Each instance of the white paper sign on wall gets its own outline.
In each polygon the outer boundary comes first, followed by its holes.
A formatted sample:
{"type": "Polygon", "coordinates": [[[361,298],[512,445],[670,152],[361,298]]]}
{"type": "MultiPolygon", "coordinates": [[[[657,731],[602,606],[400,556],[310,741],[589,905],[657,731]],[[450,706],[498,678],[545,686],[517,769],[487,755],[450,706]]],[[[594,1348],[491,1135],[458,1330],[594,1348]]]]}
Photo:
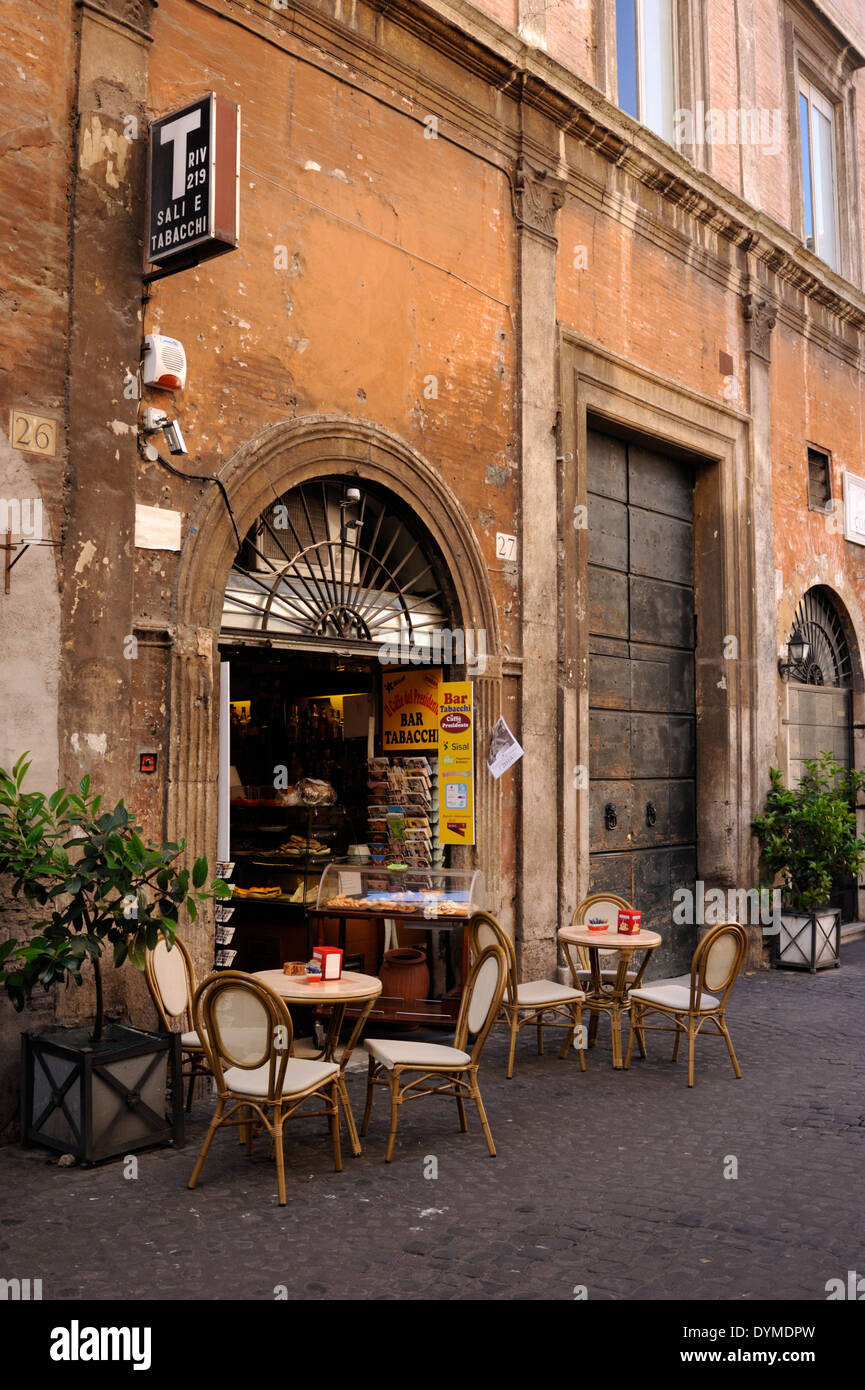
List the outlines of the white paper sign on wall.
{"type": "Polygon", "coordinates": [[[505,533],[496,533],[496,558],[508,561],[516,561],[516,536],[505,533]]]}
{"type": "Polygon", "coordinates": [[[135,544],[137,548],[158,549],[178,552],[181,548],[181,513],[174,510],[140,504],[136,504],[135,523],[135,544]]]}
{"type": "Polygon", "coordinates": [[[865,479],[846,471],[843,475],[844,527],[845,540],[865,546],[865,479]]]}

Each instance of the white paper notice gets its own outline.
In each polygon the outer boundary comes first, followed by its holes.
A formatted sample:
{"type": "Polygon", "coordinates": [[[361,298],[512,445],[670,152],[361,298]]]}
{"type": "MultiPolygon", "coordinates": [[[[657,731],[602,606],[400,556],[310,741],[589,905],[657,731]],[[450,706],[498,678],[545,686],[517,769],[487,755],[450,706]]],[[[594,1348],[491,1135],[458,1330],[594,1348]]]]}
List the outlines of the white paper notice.
{"type": "Polygon", "coordinates": [[[497,779],[510,767],[523,756],[523,750],[504,720],[500,716],[491,734],[487,765],[493,777],[497,779]]]}
{"type": "Polygon", "coordinates": [[[181,550],[181,515],[179,511],[136,504],[135,523],[135,544],[137,548],[159,549],[177,551],[181,550]]]}

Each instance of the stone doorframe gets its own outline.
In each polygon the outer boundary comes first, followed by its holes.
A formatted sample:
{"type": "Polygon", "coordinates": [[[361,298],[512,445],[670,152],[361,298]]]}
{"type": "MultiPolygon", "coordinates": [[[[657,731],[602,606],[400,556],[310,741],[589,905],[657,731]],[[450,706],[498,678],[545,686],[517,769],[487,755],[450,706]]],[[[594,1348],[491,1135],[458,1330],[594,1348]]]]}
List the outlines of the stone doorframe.
{"type": "MultiPolygon", "coordinates": [[[[561,340],[563,432],[563,462],[560,477],[560,533],[562,540],[562,608],[560,669],[562,673],[560,919],[565,922],[589,885],[589,750],[587,542],[586,480],[587,428],[605,429],[695,464],[694,515],[695,554],[697,769],[697,872],[708,888],[745,888],[756,885],[756,854],[749,824],[768,786],[768,770],[777,742],[777,713],[774,701],[757,698],[760,691],[778,688],[775,651],[761,638],[758,617],[760,555],[773,554],[771,518],[756,495],[753,432],[749,418],[566,333],[561,340]]],[[[752,932],[752,959],[762,957],[760,929],[752,932]]]]}
{"type": "MultiPolygon", "coordinates": [[[[415,450],[387,429],[345,416],[311,415],[272,426],[236,452],[219,473],[242,537],[265,509],[296,485],[324,475],[371,481],[389,489],[408,502],[437,543],[448,568],[463,626],[485,630],[487,658],[484,674],[475,678],[477,769],[482,769],[490,732],[501,711],[501,662],[498,617],[483,556],[466,512],[452,490],[415,450]]],[[[168,839],[182,837],[214,861],[216,847],[218,747],[219,638],[225,585],[239,545],[219,488],[208,486],[190,515],[172,603],[168,776],[166,819],[168,839]]],[[[476,832],[491,908],[498,910],[500,888],[501,788],[490,776],[479,775],[476,792],[476,832]]],[[[212,958],[209,914],[204,914],[186,936],[199,969],[209,970],[212,958]]]]}

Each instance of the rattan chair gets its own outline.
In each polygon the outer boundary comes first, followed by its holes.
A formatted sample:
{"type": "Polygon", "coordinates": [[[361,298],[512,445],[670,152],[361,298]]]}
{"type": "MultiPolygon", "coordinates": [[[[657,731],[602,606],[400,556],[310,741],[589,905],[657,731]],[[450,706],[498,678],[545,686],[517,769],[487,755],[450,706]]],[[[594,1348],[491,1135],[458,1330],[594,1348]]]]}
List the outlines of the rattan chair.
{"type": "Polygon", "coordinates": [[[178,935],[174,937],[174,944],[170,948],[161,932],[156,948],[145,953],[145,977],[156,1008],[165,1029],[171,1032],[181,1030],[181,1053],[189,1069],[183,1073],[189,1077],[186,1105],[187,1112],[191,1110],[195,1080],[200,1075],[206,1075],[209,1070],[204,1046],[192,1023],[192,1004],[196,986],[193,964],[188,950],[178,935]]]}
{"type": "Polygon", "coordinates": [[[334,1063],[292,1057],[293,1032],[291,1016],[285,1002],[262,981],[238,971],[223,971],[210,975],[197,990],[193,1005],[194,1020],[204,1043],[217,1088],[217,1106],[188,1185],[195,1187],[217,1128],[237,1125],[245,1137],[248,1154],[252,1149],[256,1117],[272,1137],[275,1154],[279,1205],[286,1203],[283,1137],[283,1125],[309,1098],[318,1097],[325,1101],[325,1109],[304,1111],[302,1116],[329,1115],[335,1170],[342,1171],[339,1126],[339,1066],[334,1063]]]}
{"type": "Polygon", "coordinates": [[[564,1059],[577,1036],[581,1069],[585,1070],[585,1052],[582,1025],[582,1005],[586,994],[580,989],[543,979],[520,984],[518,980],[516,952],[510,938],[495,918],[486,912],[478,912],[470,919],[468,926],[470,955],[473,960],[479,957],[484,947],[492,942],[499,945],[505,953],[507,961],[507,984],[499,1014],[494,1022],[508,1026],[510,1037],[506,1076],[510,1079],[513,1075],[517,1039],[521,1029],[530,1024],[536,1024],[538,1053],[543,1056],[543,1027],[566,1029],[566,1035],[559,1056],[564,1059]]]}
{"type": "MultiPolygon", "coordinates": [[[[619,909],[632,910],[632,905],[624,898],[612,893],[597,893],[584,898],[575,909],[571,921],[572,926],[588,925],[590,917],[608,922],[613,927],[617,926],[619,909]]],[[[582,988],[590,982],[591,974],[588,947],[563,943],[574,982],[582,988]],[[570,955],[571,950],[575,952],[579,965],[575,964],[570,955]]],[[[615,982],[617,969],[613,967],[601,970],[602,984],[611,986],[615,982]]],[[[629,971],[626,978],[629,983],[635,979],[637,971],[629,971]]]]}
{"type": "Polygon", "coordinates": [[[629,1068],[635,1034],[645,1056],[645,1031],[675,1031],[675,1040],[672,1060],[676,1062],[682,1035],[688,1038],[688,1087],[694,1084],[694,1054],[696,1038],[709,1022],[715,1025],[708,1030],[711,1036],[724,1036],[736,1078],[742,1077],[724,1016],[729,995],[744,964],[748,941],[746,929],[738,922],[726,922],[715,927],[700,941],[694,954],[687,983],[651,984],[629,991],[631,1033],[624,1067],[629,1068]],[[672,1020],[672,1024],[646,1024],[645,1017],[656,1012],[672,1020]]]}
{"type": "Polygon", "coordinates": [[[370,1119],[374,1090],[377,1085],[387,1086],[391,1095],[390,1127],[385,1156],[387,1163],[392,1160],[400,1105],[407,1100],[440,1093],[456,1099],[461,1131],[467,1131],[465,1099],[475,1100],[490,1155],[495,1157],[496,1152],[478,1085],[477,1072],[487,1035],[499,1010],[506,985],[507,963],[504,951],[499,945],[489,945],[482,952],[474,965],[463,993],[452,1046],[390,1039],[367,1039],[364,1044],[369,1054],[369,1065],[366,1104],[361,1133],[366,1135],[370,1119]],[[471,1053],[466,1050],[469,1034],[475,1038],[471,1053]],[[422,1086],[424,1081],[432,1081],[434,1085],[422,1086]]]}

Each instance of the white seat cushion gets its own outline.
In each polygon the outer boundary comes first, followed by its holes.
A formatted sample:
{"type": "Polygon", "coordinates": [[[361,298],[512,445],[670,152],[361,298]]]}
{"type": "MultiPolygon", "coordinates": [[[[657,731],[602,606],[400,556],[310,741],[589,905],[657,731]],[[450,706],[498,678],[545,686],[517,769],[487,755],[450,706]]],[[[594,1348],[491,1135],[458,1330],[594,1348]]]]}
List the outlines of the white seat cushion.
{"type": "MultiPolygon", "coordinates": [[[[287,1064],[282,1090],[283,1095],[296,1094],[335,1076],[339,1069],[337,1064],[294,1058],[290,1058],[287,1064]]],[[[224,1077],[227,1087],[236,1093],[254,1096],[264,1096],[268,1095],[269,1063],[252,1070],[235,1067],[225,1070],[224,1077]]]]}
{"type": "Polygon", "coordinates": [[[365,1040],[365,1047],[371,1056],[391,1071],[396,1065],[406,1065],[422,1067],[464,1067],[470,1063],[470,1056],[466,1052],[444,1045],[386,1039],[365,1040]]]}
{"type": "MultiPolygon", "coordinates": [[[[660,1004],[676,1010],[688,1010],[690,1006],[690,987],[673,984],[657,986],[653,985],[630,992],[628,997],[652,1004],[660,1004]]],[[[709,1010],[717,1007],[720,1001],[709,993],[702,993],[697,1007],[701,1010],[709,1010]]]]}
{"type": "Polygon", "coordinates": [[[203,1048],[198,1032],[193,1030],[181,1034],[181,1046],[185,1048],[203,1048]]]}
{"type": "Polygon", "coordinates": [[[520,1005],[534,1006],[543,1004],[572,1003],[585,998],[585,993],[570,986],[561,985],[549,980],[539,980],[518,984],[517,1001],[520,1005]]]}

